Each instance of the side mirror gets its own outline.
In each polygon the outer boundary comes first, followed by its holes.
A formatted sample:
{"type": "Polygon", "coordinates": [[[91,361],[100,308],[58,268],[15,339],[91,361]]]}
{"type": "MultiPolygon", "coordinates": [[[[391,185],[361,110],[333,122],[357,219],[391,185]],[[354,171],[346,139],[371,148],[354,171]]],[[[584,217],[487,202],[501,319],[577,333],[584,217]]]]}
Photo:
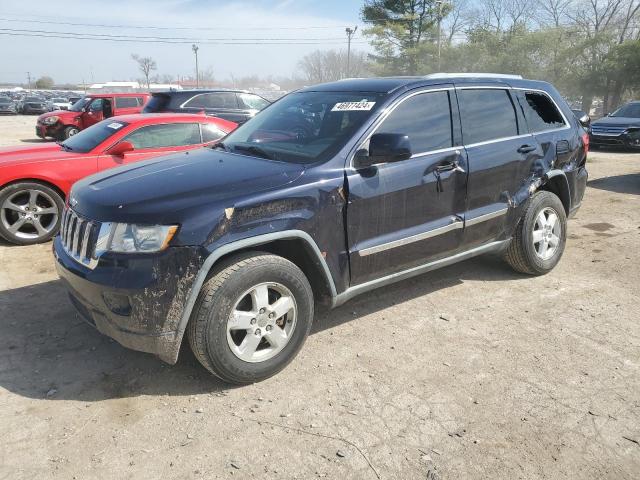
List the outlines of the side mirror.
{"type": "Polygon", "coordinates": [[[132,143],[128,141],[121,141],[110,148],[107,152],[110,155],[118,156],[122,156],[126,153],[134,150],[134,147],[132,143]]]}
{"type": "Polygon", "coordinates": [[[578,120],[581,125],[586,128],[590,128],[589,127],[591,123],[591,119],[589,115],[585,113],[585,114],[579,117],[578,120]]]}
{"type": "Polygon", "coordinates": [[[409,159],[412,155],[410,141],[408,135],[391,133],[381,133],[372,135],[369,141],[369,146],[368,153],[365,149],[357,150],[355,157],[356,167],[365,168],[377,164],[395,162],[409,159]]]}

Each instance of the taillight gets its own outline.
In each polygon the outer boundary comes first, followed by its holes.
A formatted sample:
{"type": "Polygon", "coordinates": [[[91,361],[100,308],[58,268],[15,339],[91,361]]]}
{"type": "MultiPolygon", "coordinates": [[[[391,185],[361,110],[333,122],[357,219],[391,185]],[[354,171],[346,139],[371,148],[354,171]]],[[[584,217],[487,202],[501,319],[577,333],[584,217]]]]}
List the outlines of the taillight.
{"type": "Polygon", "coordinates": [[[584,133],[582,136],[583,145],[584,145],[585,154],[587,154],[589,150],[589,137],[588,133],[584,133]]]}

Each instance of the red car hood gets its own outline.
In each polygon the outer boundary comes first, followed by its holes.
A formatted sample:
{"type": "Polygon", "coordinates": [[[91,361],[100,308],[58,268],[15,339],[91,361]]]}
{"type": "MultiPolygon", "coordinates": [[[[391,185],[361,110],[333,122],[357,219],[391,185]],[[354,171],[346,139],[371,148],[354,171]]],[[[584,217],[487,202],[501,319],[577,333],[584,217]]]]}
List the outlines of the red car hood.
{"type": "Polygon", "coordinates": [[[22,164],[34,163],[48,161],[68,160],[81,157],[86,157],[87,154],[68,152],[63,149],[58,145],[54,143],[49,143],[40,145],[28,146],[6,147],[0,148],[0,168],[22,164]]]}

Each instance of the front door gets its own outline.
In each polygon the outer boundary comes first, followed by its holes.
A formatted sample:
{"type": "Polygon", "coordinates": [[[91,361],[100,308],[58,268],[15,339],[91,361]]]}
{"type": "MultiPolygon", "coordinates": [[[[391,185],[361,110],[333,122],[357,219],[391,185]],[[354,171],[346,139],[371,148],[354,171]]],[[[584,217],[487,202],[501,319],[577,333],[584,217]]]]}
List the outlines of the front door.
{"type": "Polygon", "coordinates": [[[94,98],[85,109],[85,110],[81,117],[82,128],[84,129],[99,122],[103,120],[103,98],[94,98]]]}
{"type": "MultiPolygon", "coordinates": [[[[351,284],[355,285],[422,264],[455,251],[461,243],[467,179],[465,150],[458,146],[459,130],[458,122],[452,119],[452,110],[457,113],[455,94],[451,88],[409,93],[393,106],[389,114],[372,133],[398,133],[408,135],[411,145],[412,157],[404,161],[382,164],[360,170],[347,168],[349,200],[347,210],[348,236],[351,270],[351,284]]],[[[361,148],[367,148],[366,141],[361,148]]]]}

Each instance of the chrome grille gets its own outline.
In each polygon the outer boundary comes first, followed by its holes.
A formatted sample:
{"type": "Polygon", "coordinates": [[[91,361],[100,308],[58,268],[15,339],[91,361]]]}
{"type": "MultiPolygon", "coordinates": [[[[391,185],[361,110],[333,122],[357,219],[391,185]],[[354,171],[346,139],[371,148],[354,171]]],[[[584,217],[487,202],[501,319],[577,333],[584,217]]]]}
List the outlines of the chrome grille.
{"type": "Polygon", "coordinates": [[[60,230],[61,239],[64,250],[76,261],[88,267],[93,269],[97,263],[95,252],[95,246],[100,228],[100,224],[83,218],[69,208],[65,208],[63,215],[60,230]]]}
{"type": "Polygon", "coordinates": [[[618,136],[625,132],[628,127],[620,125],[592,125],[591,129],[592,135],[607,136],[618,136]]]}

